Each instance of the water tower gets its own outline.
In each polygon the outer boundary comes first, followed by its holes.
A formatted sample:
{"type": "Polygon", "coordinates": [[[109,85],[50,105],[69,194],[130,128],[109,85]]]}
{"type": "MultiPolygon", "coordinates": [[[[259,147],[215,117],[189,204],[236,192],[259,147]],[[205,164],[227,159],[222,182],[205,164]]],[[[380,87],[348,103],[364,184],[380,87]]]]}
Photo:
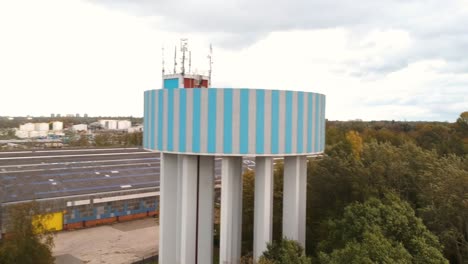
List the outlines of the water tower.
{"type": "MultiPolygon", "coordinates": [[[[304,245],[306,228],[306,180],[307,157],[322,154],[325,146],[325,95],[309,92],[242,88],[202,88],[186,86],[183,72],[163,79],[163,88],[144,92],[144,148],[161,154],[160,195],[160,237],[159,260],[161,264],[190,263],[207,264],[212,263],[213,247],[214,179],[215,157],[222,158],[221,188],[220,263],[238,264],[241,256],[242,204],[242,157],[254,157],[256,162],[255,175],[254,258],[258,258],[266,248],[266,243],[272,240],[273,190],[273,164],[275,158],[284,158],[283,215],[283,236],[293,239],[304,245]]],[[[209,84],[211,76],[206,76],[209,84]]]]}

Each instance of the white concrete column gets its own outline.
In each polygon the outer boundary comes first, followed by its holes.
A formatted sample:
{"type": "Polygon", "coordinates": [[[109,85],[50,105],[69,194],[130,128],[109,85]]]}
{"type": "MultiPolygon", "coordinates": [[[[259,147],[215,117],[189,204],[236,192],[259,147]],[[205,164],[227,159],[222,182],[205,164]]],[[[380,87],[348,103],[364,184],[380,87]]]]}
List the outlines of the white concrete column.
{"type": "Polygon", "coordinates": [[[160,193],[160,227],[159,258],[159,262],[163,264],[170,264],[177,263],[176,259],[177,251],[176,241],[177,227],[177,209],[176,211],[177,203],[177,172],[178,160],[177,155],[171,154],[161,154],[160,193]]]}
{"type": "Polygon", "coordinates": [[[177,207],[175,208],[177,211],[177,217],[176,222],[177,220],[176,226],[177,224],[176,235],[176,264],[180,264],[181,262],[181,237],[182,215],[182,174],[183,172],[182,167],[183,169],[182,163],[184,155],[178,155],[178,172],[177,177],[178,175],[177,190],[177,207]]]}
{"type": "Polygon", "coordinates": [[[222,157],[222,164],[221,204],[220,257],[220,264],[236,264],[240,263],[241,251],[242,215],[242,157],[222,157]]]}
{"type": "Polygon", "coordinates": [[[255,189],[254,212],[254,258],[256,262],[266,249],[266,245],[272,241],[273,213],[273,165],[274,161],[272,157],[256,157],[255,180],[255,189]]]}
{"type": "MultiPolygon", "coordinates": [[[[182,155],[182,195],[181,202],[182,210],[181,208],[180,245],[180,263],[187,264],[196,264],[196,239],[197,223],[196,219],[197,215],[197,185],[198,157],[194,155],[182,155]]],[[[177,223],[176,219],[174,219],[174,223],[177,223]]],[[[174,208],[172,209],[175,211],[178,209],[174,208]]]]}
{"type": "Polygon", "coordinates": [[[212,264],[213,258],[213,240],[214,218],[214,156],[199,156],[199,193],[198,202],[199,200],[198,209],[198,242],[197,244],[198,252],[197,256],[198,260],[198,264],[212,264]]]}
{"type": "Polygon", "coordinates": [[[307,160],[305,156],[290,156],[284,158],[284,178],[283,201],[283,237],[284,237],[298,241],[305,248],[306,217],[306,201],[307,179],[307,160]]]}

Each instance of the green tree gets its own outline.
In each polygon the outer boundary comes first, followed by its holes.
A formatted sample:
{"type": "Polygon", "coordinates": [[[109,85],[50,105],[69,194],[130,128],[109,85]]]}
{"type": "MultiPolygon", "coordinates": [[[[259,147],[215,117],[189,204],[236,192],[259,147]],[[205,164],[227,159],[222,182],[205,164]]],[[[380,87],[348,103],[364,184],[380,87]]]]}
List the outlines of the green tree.
{"type": "Polygon", "coordinates": [[[284,238],[278,241],[274,241],[267,245],[267,249],[259,259],[259,264],[311,264],[311,259],[305,255],[304,248],[297,242],[293,240],[289,240],[284,238]]]}
{"type": "Polygon", "coordinates": [[[7,228],[8,236],[0,243],[0,263],[5,264],[54,264],[54,258],[52,255],[52,249],[54,245],[53,234],[47,230],[45,223],[50,216],[43,215],[37,202],[34,202],[15,205],[9,208],[9,218],[11,221],[7,228]]]}
{"type": "Polygon", "coordinates": [[[319,258],[322,263],[432,263],[448,263],[441,252],[442,248],[436,236],[429,231],[408,203],[400,200],[396,195],[388,193],[382,199],[372,198],[363,203],[356,202],[346,207],[342,219],[331,219],[327,225],[329,232],[329,238],[320,244],[320,251],[319,258]]]}
{"type": "Polygon", "coordinates": [[[247,170],[243,175],[243,193],[242,198],[243,202],[242,207],[242,255],[246,255],[252,252],[253,246],[253,240],[254,218],[254,204],[255,174],[253,170],[247,170]]]}

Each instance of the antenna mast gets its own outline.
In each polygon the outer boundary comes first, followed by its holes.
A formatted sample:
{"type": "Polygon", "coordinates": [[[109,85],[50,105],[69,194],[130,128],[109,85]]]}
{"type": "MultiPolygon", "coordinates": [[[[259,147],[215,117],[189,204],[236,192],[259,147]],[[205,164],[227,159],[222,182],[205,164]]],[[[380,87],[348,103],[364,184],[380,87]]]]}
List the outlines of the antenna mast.
{"type": "Polygon", "coordinates": [[[191,71],[191,51],[189,51],[189,71],[188,69],[190,75],[191,71]]]}
{"type": "Polygon", "coordinates": [[[185,73],[185,54],[187,50],[187,45],[188,43],[186,38],[182,38],[181,41],[181,45],[182,59],[181,74],[184,75],[185,73]]]}
{"type": "Polygon", "coordinates": [[[165,73],[165,65],[164,50],[164,45],[162,48],[162,74],[164,77],[165,73]]]}
{"type": "Polygon", "coordinates": [[[213,62],[212,59],[212,44],[210,44],[210,48],[209,55],[207,56],[209,60],[209,70],[208,83],[208,87],[211,87],[211,83],[212,67],[213,62]]]}
{"type": "Polygon", "coordinates": [[[177,54],[176,56],[177,52],[177,48],[175,45],[174,56],[174,74],[176,74],[177,60],[177,54]]]}

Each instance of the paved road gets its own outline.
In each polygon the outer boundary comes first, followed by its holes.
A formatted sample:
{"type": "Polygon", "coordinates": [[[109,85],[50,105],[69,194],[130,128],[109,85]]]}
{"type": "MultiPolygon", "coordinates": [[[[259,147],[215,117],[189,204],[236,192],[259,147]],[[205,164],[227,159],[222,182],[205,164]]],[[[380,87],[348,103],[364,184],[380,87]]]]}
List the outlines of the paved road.
{"type": "Polygon", "coordinates": [[[55,247],[52,254],[56,257],[56,264],[127,264],[157,254],[159,243],[159,228],[154,218],[146,218],[146,219],[120,223],[109,226],[103,226],[92,228],[58,233],[55,239],[55,247]]]}

